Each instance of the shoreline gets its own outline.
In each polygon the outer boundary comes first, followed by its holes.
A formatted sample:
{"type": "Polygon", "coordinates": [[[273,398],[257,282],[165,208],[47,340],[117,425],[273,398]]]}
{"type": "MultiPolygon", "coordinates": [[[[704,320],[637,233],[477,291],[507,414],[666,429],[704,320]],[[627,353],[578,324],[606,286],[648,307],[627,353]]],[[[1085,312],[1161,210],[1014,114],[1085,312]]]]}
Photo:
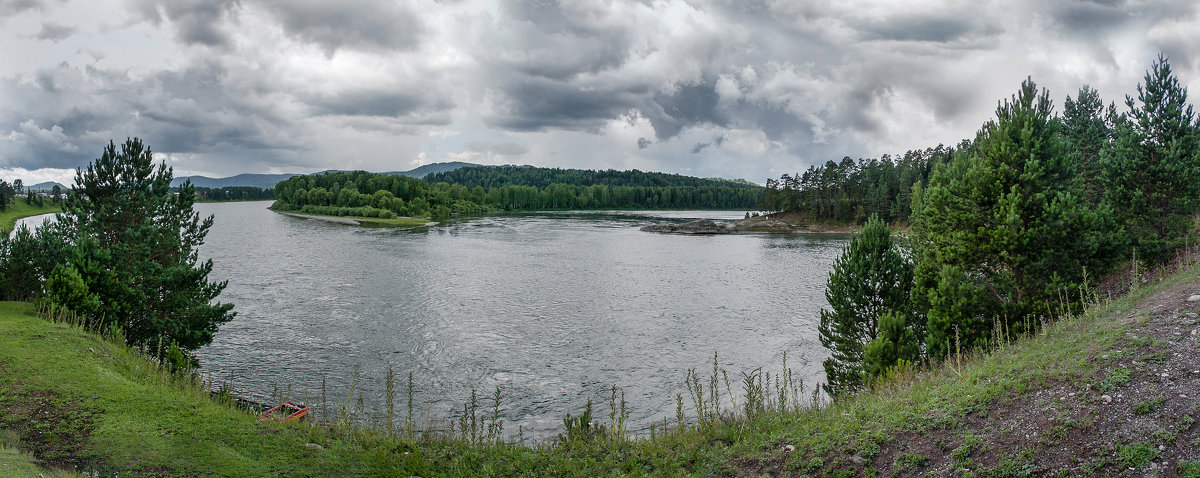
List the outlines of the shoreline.
{"type": "Polygon", "coordinates": [[[365,218],[353,216],[329,216],[306,214],[269,209],[276,213],[297,218],[315,220],[339,224],[360,226],[367,225],[382,225],[400,227],[426,227],[438,224],[438,222],[426,220],[422,218],[404,217],[392,219],[365,218]],[[423,221],[418,224],[417,221],[423,221]]]}
{"type": "Polygon", "coordinates": [[[17,222],[22,219],[29,217],[62,212],[62,208],[58,205],[46,206],[40,208],[23,204],[19,204],[15,201],[6,209],[0,213],[0,234],[6,237],[14,229],[17,222]]]}
{"type": "Polygon", "coordinates": [[[640,228],[641,231],[669,234],[704,235],[751,234],[849,234],[857,232],[861,226],[850,224],[825,224],[808,222],[798,217],[774,215],[776,216],[760,216],[724,222],[719,222],[703,219],[680,224],[673,223],[648,225],[640,228]]]}

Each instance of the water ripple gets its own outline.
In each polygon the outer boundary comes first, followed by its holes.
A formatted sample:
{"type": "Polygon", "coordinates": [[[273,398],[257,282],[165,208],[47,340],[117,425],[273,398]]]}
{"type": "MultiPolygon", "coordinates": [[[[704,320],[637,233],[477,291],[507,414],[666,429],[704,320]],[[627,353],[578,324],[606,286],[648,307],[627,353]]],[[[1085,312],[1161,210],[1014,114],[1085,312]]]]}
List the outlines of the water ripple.
{"type": "Polygon", "coordinates": [[[214,258],[213,279],[230,281],[220,300],[236,304],[238,318],[222,327],[212,344],[199,352],[204,367],[219,377],[234,376],[238,389],[268,396],[275,385],[290,384],[295,396],[319,396],[323,376],[331,399],[345,399],[356,362],[363,365],[358,387],[369,407],[382,408],[385,373],[390,362],[401,376],[414,372],[420,417],[445,417],[469,399],[472,388],[489,397],[494,386],[502,389],[506,430],[524,429],[527,437],[544,438],[559,434],[564,413],[579,413],[587,399],[606,404],[613,384],[625,391],[635,432],[673,414],[687,368],[708,367],[715,351],[731,374],[760,367],[778,370],[784,351],[797,376],[810,385],[822,380],[821,361],[827,356],[816,339],[817,310],[824,305],[824,281],[844,238],[823,236],[674,236],[643,233],[636,228],[653,222],[740,218],[740,214],[701,212],[554,212],[469,219],[442,226],[412,230],[357,228],[280,216],[265,209],[267,203],[198,204],[200,212],[217,216],[201,255],[214,258]]]}

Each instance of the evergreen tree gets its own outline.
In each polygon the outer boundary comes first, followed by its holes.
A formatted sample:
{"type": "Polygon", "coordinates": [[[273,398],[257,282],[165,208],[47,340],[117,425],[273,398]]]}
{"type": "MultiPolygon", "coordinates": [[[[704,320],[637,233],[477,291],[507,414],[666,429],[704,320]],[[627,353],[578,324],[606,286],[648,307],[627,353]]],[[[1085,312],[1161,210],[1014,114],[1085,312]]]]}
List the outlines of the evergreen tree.
{"type": "Polygon", "coordinates": [[[903,314],[889,311],[882,316],[879,321],[879,336],[867,343],[864,349],[864,361],[863,365],[864,379],[869,381],[882,375],[888,370],[894,367],[915,363],[920,358],[920,340],[914,328],[909,325],[907,318],[903,314]]]}
{"type": "Polygon", "coordinates": [[[1112,121],[1115,116],[1115,107],[1111,105],[1106,109],[1097,91],[1086,85],[1080,89],[1076,98],[1066,97],[1063,107],[1062,122],[1062,133],[1070,162],[1083,189],[1084,200],[1095,204],[1104,198],[1102,175],[1101,154],[1109,145],[1112,134],[1112,121]]]}
{"type": "Polygon", "coordinates": [[[197,250],[212,224],[212,216],[202,220],[193,209],[194,189],[186,182],[175,195],[169,190],[173,172],[163,164],[154,165],[151,151],[137,138],[125,142],[119,150],[110,142],[101,156],[84,171],[78,171],[59,222],[75,235],[76,255],[70,262],[87,286],[86,294],[95,294],[105,315],[103,320],[115,322],[123,329],[129,342],[162,353],[173,344],[190,351],[210,342],[219,325],[233,318],[232,305],[213,302],[226,284],[207,281],[212,265],[211,260],[199,262],[197,250]]]}
{"type": "Polygon", "coordinates": [[[1081,283],[1086,268],[1099,273],[1118,245],[1111,218],[1106,209],[1093,210],[1083,202],[1065,155],[1048,95],[1027,78],[1016,95],[998,105],[996,119],[986,123],[977,136],[974,153],[956,156],[952,163],[936,170],[912,221],[920,238],[922,263],[917,269],[915,300],[928,308],[926,347],[931,357],[944,356],[956,343],[967,348],[984,340],[997,320],[1019,332],[1056,313],[1059,303],[1058,292],[1081,283]]]}
{"type": "MultiPolygon", "coordinates": [[[[9,205],[16,194],[15,188],[7,182],[3,180],[0,180],[0,212],[4,211],[9,205]]],[[[4,232],[1,229],[0,232],[4,232]]]]}
{"type": "Polygon", "coordinates": [[[0,235],[0,298],[7,300],[34,300],[43,294],[43,285],[57,266],[66,262],[71,253],[72,246],[64,229],[60,224],[46,221],[40,226],[33,229],[23,226],[19,227],[10,237],[0,235]]]}
{"type": "Polygon", "coordinates": [[[1192,106],[1187,103],[1187,92],[1173,74],[1167,58],[1160,55],[1137,88],[1138,98],[1126,97],[1127,111],[1116,123],[1114,147],[1105,154],[1105,182],[1108,200],[1114,207],[1140,256],[1149,261],[1163,261],[1168,258],[1180,240],[1186,236],[1191,215],[1195,213],[1200,205],[1200,126],[1196,125],[1192,106]]]}
{"type": "Polygon", "coordinates": [[[853,237],[835,262],[827,284],[826,296],[831,309],[820,311],[819,337],[822,345],[831,351],[831,357],[824,361],[827,383],[825,390],[833,397],[861,388],[865,345],[879,336],[881,316],[889,312],[901,314],[908,313],[909,293],[913,276],[911,263],[906,260],[892,239],[889,227],[876,215],[872,215],[861,232],[853,237]]]}

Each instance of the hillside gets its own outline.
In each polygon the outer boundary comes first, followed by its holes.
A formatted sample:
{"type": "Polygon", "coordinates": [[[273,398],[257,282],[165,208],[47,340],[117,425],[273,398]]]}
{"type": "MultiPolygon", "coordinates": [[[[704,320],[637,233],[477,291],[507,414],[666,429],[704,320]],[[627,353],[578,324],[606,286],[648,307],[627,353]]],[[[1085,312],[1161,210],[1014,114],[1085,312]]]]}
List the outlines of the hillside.
{"type": "Polygon", "coordinates": [[[61,191],[66,192],[70,188],[67,186],[57,182],[47,181],[49,182],[44,182],[25,187],[26,190],[30,190],[36,192],[51,192],[55,186],[59,187],[61,191]]]}
{"type": "MultiPolygon", "coordinates": [[[[596,429],[575,428],[566,439],[535,448],[515,443],[472,445],[458,439],[435,438],[415,439],[367,431],[337,431],[309,424],[261,423],[248,413],[217,403],[195,387],[183,386],[141,356],[93,334],[35,317],[27,303],[0,303],[0,460],[28,460],[3,449],[16,447],[42,467],[128,473],[135,476],[263,476],[354,476],[669,475],[914,476],[918,474],[996,476],[1056,475],[1200,476],[1200,318],[1200,300],[1188,301],[1200,288],[1200,267],[1194,262],[1120,299],[1102,301],[1084,314],[1047,327],[1043,333],[971,358],[961,357],[928,371],[895,377],[885,387],[827,407],[779,410],[768,384],[765,404],[743,403],[734,419],[727,406],[718,419],[629,441],[596,429]]],[[[693,402],[686,398],[682,410],[694,424],[693,402]]],[[[600,410],[596,424],[609,424],[600,410]]]]}
{"type": "MultiPolygon", "coordinates": [[[[245,187],[272,188],[278,182],[297,176],[305,176],[305,174],[295,173],[286,173],[282,174],[241,174],[229,177],[219,178],[213,178],[202,176],[193,176],[177,177],[173,179],[172,186],[179,186],[186,180],[190,180],[193,186],[208,188],[245,187]]],[[[430,174],[441,173],[468,166],[480,166],[475,164],[462,162],[446,162],[425,165],[406,171],[396,171],[380,173],[386,175],[399,175],[420,178],[430,174]]],[[[340,170],[328,170],[309,174],[310,175],[318,175],[331,172],[344,172],[340,170]]]]}
{"type": "Polygon", "coordinates": [[[474,166],[459,168],[425,176],[425,180],[430,183],[445,182],[471,188],[478,186],[488,189],[510,186],[545,188],[555,184],[578,186],[591,186],[595,185],[645,187],[721,187],[737,189],[761,189],[761,186],[742,180],[729,180],[717,178],[702,178],[657,172],[645,172],[637,170],[589,170],[533,167],[527,166],[474,166]]]}

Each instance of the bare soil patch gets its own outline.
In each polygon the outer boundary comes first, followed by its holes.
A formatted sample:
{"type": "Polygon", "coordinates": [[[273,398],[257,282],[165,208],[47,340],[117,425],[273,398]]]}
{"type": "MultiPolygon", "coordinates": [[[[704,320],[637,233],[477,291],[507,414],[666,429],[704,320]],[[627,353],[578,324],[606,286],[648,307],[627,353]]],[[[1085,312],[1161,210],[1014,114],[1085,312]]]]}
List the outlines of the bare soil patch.
{"type": "Polygon", "coordinates": [[[79,454],[92,431],[93,413],[80,403],[63,399],[54,393],[46,391],[26,391],[17,394],[0,396],[0,428],[18,437],[18,449],[31,454],[41,467],[67,469],[91,469],[93,464],[79,454]]]}

